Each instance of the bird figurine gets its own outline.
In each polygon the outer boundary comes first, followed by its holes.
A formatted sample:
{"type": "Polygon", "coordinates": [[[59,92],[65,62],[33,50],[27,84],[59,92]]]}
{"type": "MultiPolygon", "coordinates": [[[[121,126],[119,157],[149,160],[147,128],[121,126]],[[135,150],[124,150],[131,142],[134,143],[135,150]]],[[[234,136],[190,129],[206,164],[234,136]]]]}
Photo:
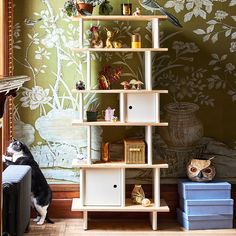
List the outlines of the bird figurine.
{"type": "Polygon", "coordinates": [[[163,14],[167,16],[169,21],[176,26],[182,28],[182,26],[179,21],[176,17],[169,13],[154,0],[139,0],[140,5],[147,10],[149,10],[153,12],[157,10],[158,10],[163,14]]]}
{"type": "Polygon", "coordinates": [[[31,19],[25,19],[24,22],[27,26],[33,27],[34,25],[42,20],[42,18],[39,18],[35,20],[31,19]]]}

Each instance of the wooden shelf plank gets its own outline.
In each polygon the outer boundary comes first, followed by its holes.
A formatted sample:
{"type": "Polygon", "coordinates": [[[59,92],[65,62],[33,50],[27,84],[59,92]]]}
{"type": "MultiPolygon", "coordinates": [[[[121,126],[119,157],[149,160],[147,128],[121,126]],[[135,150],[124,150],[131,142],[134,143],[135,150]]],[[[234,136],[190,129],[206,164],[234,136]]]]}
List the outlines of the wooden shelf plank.
{"type": "Polygon", "coordinates": [[[142,52],[151,51],[160,52],[164,52],[168,51],[168,48],[86,48],[72,47],[71,50],[79,52],[88,52],[86,51],[95,52],[142,52]]]}
{"type": "Polygon", "coordinates": [[[152,123],[150,122],[122,122],[118,121],[116,122],[112,122],[101,120],[103,121],[89,122],[86,121],[82,122],[81,121],[77,119],[73,119],[75,120],[72,120],[72,125],[77,126],[77,125],[80,126],[168,126],[168,123],[166,122],[157,123],[153,122],[152,123]]]}
{"type": "Polygon", "coordinates": [[[81,19],[85,21],[97,20],[108,21],[149,21],[154,19],[165,20],[167,19],[167,16],[161,15],[150,15],[132,16],[114,15],[104,16],[100,15],[84,16],[78,15],[80,16],[75,16],[70,18],[74,21],[78,21],[81,19]]]}
{"type": "Polygon", "coordinates": [[[124,162],[116,162],[100,163],[96,163],[92,164],[82,163],[77,159],[73,159],[72,163],[72,167],[75,168],[144,168],[142,169],[147,168],[168,168],[168,164],[161,160],[156,161],[156,162],[151,165],[147,164],[127,164],[124,162]]]}
{"type": "Polygon", "coordinates": [[[90,211],[107,212],[111,211],[122,212],[150,212],[154,211],[161,212],[169,212],[169,208],[166,203],[164,199],[161,199],[161,205],[160,207],[156,207],[153,202],[149,207],[144,207],[141,205],[136,205],[132,203],[130,199],[126,199],[126,204],[124,207],[120,206],[81,206],[79,198],[74,198],[72,202],[72,206],[71,210],[74,211],[90,211]]]}
{"type": "Polygon", "coordinates": [[[75,93],[112,93],[110,94],[117,93],[135,93],[139,94],[146,93],[164,93],[164,94],[168,93],[168,90],[148,90],[144,89],[140,90],[134,90],[128,89],[130,90],[119,89],[103,90],[82,90],[72,89],[72,92],[75,93]]]}

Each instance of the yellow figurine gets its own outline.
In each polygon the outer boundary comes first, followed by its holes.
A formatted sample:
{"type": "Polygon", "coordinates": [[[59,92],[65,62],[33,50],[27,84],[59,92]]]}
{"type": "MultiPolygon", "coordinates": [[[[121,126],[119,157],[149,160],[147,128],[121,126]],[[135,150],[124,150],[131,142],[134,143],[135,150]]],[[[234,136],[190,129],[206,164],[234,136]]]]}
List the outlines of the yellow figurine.
{"type": "Polygon", "coordinates": [[[115,33],[111,33],[113,32],[109,30],[105,27],[105,29],[107,33],[106,45],[105,48],[120,48],[122,47],[122,43],[118,41],[112,41],[112,39],[114,35],[116,32],[115,33]]]}

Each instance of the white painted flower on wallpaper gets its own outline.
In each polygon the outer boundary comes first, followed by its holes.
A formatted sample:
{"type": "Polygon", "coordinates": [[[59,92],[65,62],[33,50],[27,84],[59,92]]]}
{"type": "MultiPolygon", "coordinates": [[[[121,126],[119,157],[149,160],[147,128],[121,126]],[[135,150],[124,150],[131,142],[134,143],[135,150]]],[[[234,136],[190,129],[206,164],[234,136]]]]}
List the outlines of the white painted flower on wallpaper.
{"type": "Polygon", "coordinates": [[[13,48],[16,49],[20,50],[21,48],[20,44],[22,43],[22,40],[19,39],[21,31],[21,28],[20,23],[16,23],[14,26],[13,31],[13,48]]]}
{"type": "Polygon", "coordinates": [[[226,12],[222,10],[217,10],[215,13],[215,18],[214,16],[215,19],[220,21],[225,19],[229,14],[226,12]]]}
{"type": "Polygon", "coordinates": [[[198,17],[198,16],[204,19],[206,19],[207,15],[211,13],[213,4],[211,0],[170,0],[172,1],[167,1],[165,5],[163,5],[167,8],[174,8],[177,14],[178,13],[182,11],[186,8],[189,12],[184,15],[184,22],[187,22],[191,20],[193,16],[198,17]]]}
{"type": "Polygon", "coordinates": [[[234,42],[231,42],[230,48],[230,52],[236,52],[236,41],[232,41],[234,42]]]}
{"type": "Polygon", "coordinates": [[[39,86],[35,86],[31,88],[33,89],[23,88],[24,90],[22,93],[22,98],[21,96],[20,100],[22,103],[22,107],[28,107],[32,110],[34,110],[43,105],[48,104],[52,98],[49,95],[49,89],[45,89],[39,86]]]}
{"type": "Polygon", "coordinates": [[[58,29],[53,29],[53,30],[48,32],[48,33],[41,41],[41,43],[47,47],[48,48],[53,48],[59,40],[61,36],[62,37],[64,33],[64,30],[60,28],[58,29]]]}
{"type": "Polygon", "coordinates": [[[216,89],[216,90],[221,89],[227,90],[227,94],[231,96],[232,100],[232,101],[236,101],[236,87],[232,82],[232,81],[236,81],[236,76],[235,65],[232,63],[226,63],[228,58],[228,54],[224,54],[221,56],[217,54],[211,54],[212,58],[209,64],[211,71],[213,71],[212,75],[207,79],[208,83],[208,88],[209,90],[216,89]],[[220,76],[220,74],[222,74],[225,76],[220,76]]]}
{"type": "Polygon", "coordinates": [[[35,140],[35,131],[34,127],[30,124],[27,124],[20,120],[15,120],[14,123],[14,137],[18,140],[22,141],[24,143],[28,146],[30,146],[35,140]]]}
{"type": "MultiPolygon", "coordinates": [[[[214,43],[215,43],[219,40],[219,36],[227,37],[231,39],[232,40],[236,39],[236,26],[235,28],[236,16],[231,15],[231,19],[234,21],[231,23],[225,23],[224,21],[228,19],[229,13],[225,11],[221,10],[216,10],[214,18],[213,18],[205,23],[207,23],[207,25],[206,29],[199,28],[193,31],[195,34],[200,35],[203,37],[203,42],[210,40],[214,43]]],[[[229,7],[233,6],[230,2],[229,7]]]]}
{"type": "Polygon", "coordinates": [[[41,48],[39,45],[37,50],[35,50],[35,59],[38,60],[48,59],[49,61],[51,53],[46,50],[45,48],[41,48]]]}

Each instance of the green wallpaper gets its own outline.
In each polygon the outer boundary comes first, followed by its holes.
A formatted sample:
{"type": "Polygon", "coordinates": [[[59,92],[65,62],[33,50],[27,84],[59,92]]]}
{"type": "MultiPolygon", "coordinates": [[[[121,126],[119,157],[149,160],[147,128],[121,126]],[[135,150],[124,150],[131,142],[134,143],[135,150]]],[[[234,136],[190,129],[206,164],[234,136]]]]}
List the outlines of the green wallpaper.
{"type": "MultiPolygon", "coordinates": [[[[60,0],[30,0],[15,1],[14,13],[14,44],[15,74],[27,74],[32,78],[19,93],[15,103],[15,111],[16,137],[28,144],[48,179],[53,182],[77,182],[79,178],[77,171],[71,169],[71,160],[78,155],[86,156],[86,129],[82,127],[75,128],[71,126],[71,120],[78,116],[79,98],[70,92],[77,80],[86,80],[86,60],[85,55],[71,51],[70,47],[78,45],[78,23],[70,21],[61,11],[64,1],[60,0]]],[[[170,94],[162,96],[161,102],[162,114],[165,118],[166,113],[164,106],[169,103],[188,102],[196,104],[200,107],[198,115],[204,130],[204,137],[199,137],[199,142],[206,144],[200,154],[204,156],[215,155],[214,161],[219,177],[234,180],[236,164],[236,152],[235,148],[236,136],[236,125],[235,121],[236,111],[236,72],[235,68],[236,50],[236,0],[183,0],[163,1],[157,1],[179,19],[184,28],[177,28],[167,21],[161,23],[161,46],[170,48],[168,52],[162,53],[154,53],[153,62],[153,87],[160,89],[168,89],[170,94]]],[[[97,85],[97,75],[104,64],[121,65],[123,72],[121,80],[128,80],[132,78],[143,80],[144,71],[143,64],[143,55],[138,53],[93,53],[92,72],[93,86],[97,85]]],[[[185,146],[181,149],[168,146],[159,134],[159,130],[155,128],[154,143],[154,155],[166,159],[170,165],[170,169],[162,173],[163,181],[171,181],[184,176],[184,167],[190,152],[200,151],[196,146],[185,146]]],[[[122,41],[124,45],[130,45],[130,35],[135,32],[142,34],[142,44],[145,48],[151,45],[151,24],[143,22],[91,22],[86,25],[86,38],[92,25],[99,25],[103,37],[105,37],[103,27],[119,31],[116,38],[122,41]]],[[[93,133],[93,154],[95,158],[99,158],[99,149],[102,139],[106,141],[119,142],[125,136],[143,137],[143,128],[94,128],[93,133]]],[[[85,108],[97,100],[100,102],[100,111],[109,106],[115,107],[118,113],[118,100],[116,96],[102,97],[95,97],[89,94],[85,100],[85,108]]],[[[128,178],[136,178],[149,179],[149,173],[143,170],[129,173],[128,178]]],[[[120,14],[120,1],[110,0],[114,8],[113,14],[120,14]]],[[[133,8],[138,5],[138,1],[133,1],[133,8]]],[[[119,81],[113,87],[120,88],[119,81]]],[[[88,45],[87,39],[84,46],[88,45]]],[[[143,14],[149,14],[143,10],[143,14]]]]}

